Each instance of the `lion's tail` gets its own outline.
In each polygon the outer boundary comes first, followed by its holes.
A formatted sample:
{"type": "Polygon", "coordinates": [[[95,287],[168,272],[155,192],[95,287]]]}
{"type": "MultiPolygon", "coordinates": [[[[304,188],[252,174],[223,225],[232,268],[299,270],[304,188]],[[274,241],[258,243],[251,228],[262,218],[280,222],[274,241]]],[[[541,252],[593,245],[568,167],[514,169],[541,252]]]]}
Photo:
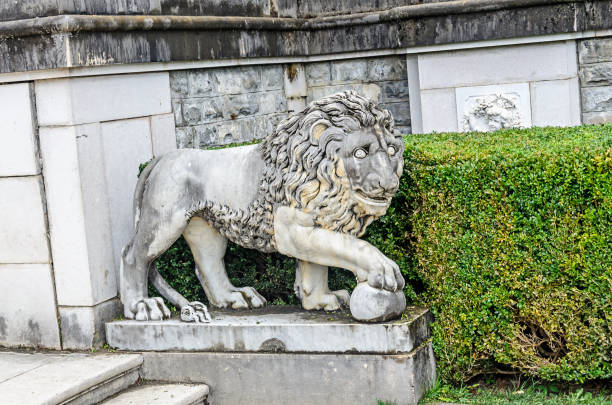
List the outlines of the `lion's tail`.
{"type": "Polygon", "coordinates": [[[159,161],[161,157],[157,157],[152,159],[142,171],[139,176],[136,186],[134,194],[133,206],[134,226],[134,230],[137,227],[140,217],[142,202],[144,193],[146,186],[147,181],[150,174],[159,161]]]}

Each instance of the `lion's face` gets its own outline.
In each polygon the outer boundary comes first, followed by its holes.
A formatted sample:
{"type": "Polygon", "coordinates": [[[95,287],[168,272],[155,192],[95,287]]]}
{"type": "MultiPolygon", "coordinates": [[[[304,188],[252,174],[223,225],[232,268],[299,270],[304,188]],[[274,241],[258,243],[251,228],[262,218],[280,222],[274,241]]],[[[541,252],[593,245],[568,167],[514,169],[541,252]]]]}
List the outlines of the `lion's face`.
{"type": "Polygon", "coordinates": [[[344,172],[350,183],[351,197],[363,213],[378,217],[384,215],[391,202],[393,195],[397,192],[403,167],[403,153],[404,145],[401,137],[396,137],[386,129],[377,126],[363,129],[347,134],[339,152],[344,172]]]}

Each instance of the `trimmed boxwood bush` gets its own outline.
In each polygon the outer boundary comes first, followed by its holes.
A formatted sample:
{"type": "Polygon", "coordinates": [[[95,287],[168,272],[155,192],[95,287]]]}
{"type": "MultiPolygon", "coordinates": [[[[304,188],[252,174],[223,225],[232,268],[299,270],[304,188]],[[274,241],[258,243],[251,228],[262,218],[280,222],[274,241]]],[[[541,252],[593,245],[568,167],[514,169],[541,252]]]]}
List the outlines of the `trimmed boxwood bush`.
{"type": "MultiPolygon", "coordinates": [[[[410,135],[406,137],[405,170],[399,191],[386,215],[371,226],[365,237],[399,264],[407,279],[406,295],[413,304],[429,306],[437,318],[432,325],[440,378],[449,381],[465,381],[482,373],[517,372],[545,379],[576,382],[612,377],[612,125],[567,128],[541,128],[500,131],[493,133],[410,135]]],[[[231,279],[238,285],[253,285],[272,301],[279,303],[296,303],[293,293],[294,261],[279,255],[267,255],[230,245],[226,262],[231,279]]],[[[162,274],[190,299],[204,298],[193,272],[193,261],[183,240],[157,261],[162,274]]],[[[352,286],[353,280],[343,272],[331,272],[333,288],[352,286]]]]}

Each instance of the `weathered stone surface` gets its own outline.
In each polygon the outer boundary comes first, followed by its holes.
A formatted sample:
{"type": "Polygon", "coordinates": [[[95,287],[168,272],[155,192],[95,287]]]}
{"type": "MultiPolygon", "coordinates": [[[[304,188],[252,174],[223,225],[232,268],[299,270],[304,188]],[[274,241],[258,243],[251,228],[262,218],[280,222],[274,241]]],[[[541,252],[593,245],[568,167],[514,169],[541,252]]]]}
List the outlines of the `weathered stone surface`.
{"type": "MultiPolygon", "coordinates": [[[[604,86],[608,86],[612,85],[612,62],[607,62],[605,63],[600,63],[587,65],[580,67],[580,74],[581,84],[583,87],[604,86]]],[[[612,46],[611,48],[611,56],[612,54],[612,46]]]]}
{"type": "Polygon", "coordinates": [[[612,111],[612,86],[585,88],[582,91],[582,98],[583,112],[595,112],[612,111]]]}
{"type": "Polygon", "coordinates": [[[44,195],[42,189],[42,176],[28,176],[26,177],[16,177],[0,178],[0,263],[48,263],[50,259],[47,236],[47,227],[45,221],[44,195]]]}
{"type": "Polygon", "coordinates": [[[606,37],[604,38],[596,38],[580,41],[578,49],[579,55],[579,62],[582,64],[586,64],[604,62],[612,62],[612,37],[606,37]]]}
{"type": "Polygon", "coordinates": [[[0,89],[0,143],[0,176],[14,176],[33,175],[41,172],[36,158],[38,152],[36,146],[34,130],[32,97],[31,90],[32,85],[27,83],[2,85],[0,89]]]}
{"type": "Polygon", "coordinates": [[[359,83],[363,82],[368,68],[366,60],[361,59],[342,61],[331,62],[331,80],[333,84],[348,83],[359,83]]]}
{"type": "Polygon", "coordinates": [[[409,98],[409,88],[407,80],[397,81],[383,82],[382,85],[383,90],[382,93],[384,102],[403,101],[407,101],[409,98]]]}
{"type": "Polygon", "coordinates": [[[138,379],[138,369],[141,365],[143,360],[140,355],[128,354],[102,354],[96,355],[74,354],[60,354],[54,355],[44,354],[8,353],[0,353],[0,365],[9,367],[8,379],[0,381],[0,395],[3,405],[14,405],[29,404],[34,405],[68,403],[91,404],[99,402],[132,384],[138,379]]]}
{"type": "Polygon", "coordinates": [[[269,66],[262,66],[262,72],[263,90],[283,90],[283,68],[279,65],[273,65],[269,66]]]}
{"type": "Polygon", "coordinates": [[[392,292],[373,288],[365,283],[360,283],[354,290],[351,296],[350,305],[351,314],[356,320],[366,322],[379,322],[394,319],[401,316],[406,307],[406,300],[403,291],[392,292]]]}
{"type": "Polygon", "coordinates": [[[347,84],[316,87],[312,87],[308,89],[308,93],[307,102],[309,102],[347,90],[352,90],[376,102],[381,102],[381,90],[379,84],[369,83],[364,84],[358,83],[353,84],[347,84]]]}
{"type": "Polygon", "coordinates": [[[169,92],[169,80],[167,72],[126,75],[117,75],[80,78],[71,78],[37,81],[35,85],[38,120],[40,126],[61,125],[71,125],[146,116],[171,112],[169,92]]]}
{"type": "Polygon", "coordinates": [[[82,307],[64,307],[60,306],[58,310],[60,317],[62,344],[63,350],[86,350],[97,347],[101,347],[106,343],[105,334],[105,323],[117,318],[121,316],[122,310],[120,302],[117,297],[94,306],[82,307]]]}
{"type": "MultiPolygon", "coordinates": [[[[50,264],[0,264],[0,285],[2,289],[0,296],[0,346],[11,347],[27,347],[61,349],[59,331],[55,306],[55,296],[50,264]]],[[[5,399],[0,388],[0,395],[3,405],[5,399]]],[[[1,363],[0,370],[6,370],[1,363]]]]}
{"type": "Polygon", "coordinates": [[[385,103],[384,105],[392,114],[394,118],[396,125],[402,126],[406,126],[410,125],[410,105],[408,101],[402,101],[404,102],[385,103]]]}
{"type": "Polygon", "coordinates": [[[605,123],[612,123],[612,111],[601,111],[603,112],[583,113],[583,124],[592,124],[597,125],[605,123]]]}
{"type": "MultiPolygon", "coordinates": [[[[354,321],[346,311],[328,313],[307,311],[293,307],[270,307],[262,309],[248,311],[212,311],[213,320],[209,324],[185,323],[178,320],[142,322],[125,320],[111,322],[106,325],[108,345],[117,349],[135,351],[170,351],[265,352],[274,351],[300,353],[407,353],[424,343],[430,336],[429,323],[433,318],[429,310],[412,307],[407,309],[401,320],[377,324],[365,324],[354,321]],[[318,338],[325,335],[323,340],[318,338]]],[[[400,316],[406,307],[403,299],[403,308],[394,314],[400,316]]]]}
{"type": "MultiPolygon", "coordinates": [[[[275,405],[293,404],[299,397],[299,403],[304,405],[335,404],[340,405],[375,404],[377,399],[402,404],[415,404],[435,382],[435,362],[430,342],[426,342],[408,354],[383,355],[349,354],[243,353],[168,353],[144,352],[143,376],[144,380],[159,380],[201,382],[211,386],[210,403],[230,404],[253,403],[275,405]]],[[[325,340],[325,335],[319,335],[316,340],[325,340]]]]}
{"type": "Polygon", "coordinates": [[[404,56],[394,56],[390,57],[379,58],[368,60],[367,77],[369,81],[405,80],[407,80],[407,74],[405,60],[404,56]]]}
{"type": "Polygon", "coordinates": [[[147,384],[133,387],[123,392],[116,396],[101,403],[101,405],[123,405],[146,404],[181,405],[204,405],[209,392],[208,386],[203,384],[194,385],[178,384],[147,384]]]}
{"type": "Polygon", "coordinates": [[[320,62],[316,63],[312,63],[306,64],[306,78],[309,86],[317,86],[330,84],[331,80],[331,66],[329,62],[320,62]]]}

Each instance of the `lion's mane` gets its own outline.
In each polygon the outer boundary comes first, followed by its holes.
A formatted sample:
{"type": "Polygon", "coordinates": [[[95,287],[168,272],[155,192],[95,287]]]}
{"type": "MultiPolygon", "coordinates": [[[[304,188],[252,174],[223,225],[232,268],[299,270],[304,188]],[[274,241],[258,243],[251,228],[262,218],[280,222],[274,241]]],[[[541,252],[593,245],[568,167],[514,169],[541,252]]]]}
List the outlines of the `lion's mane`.
{"type": "Polygon", "coordinates": [[[276,251],[273,235],[274,209],[278,206],[290,206],[314,213],[316,224],[323,228],[358,236],[362,235],[366,228],[377,217],[360,209],[350,197],[350,182],[338,164],[339,160],[337,153],[346,135],[361,128],[379,125],[393,131],[393,120],[389,111],[379,108],[376,104],[352,91],[346,91],[313,102],[305,110],[282,121],[277,127],[258,147],[265,162],[265,167],[257,197],[246,210],[236,210],[208,201],[193,214],[204,218],[229,239],[245,247],[253,248],[266,252],[276,251]],[[311,137],[311,128],[318,123],[337,130],[327,131],[318,139],[311,137]]]}

